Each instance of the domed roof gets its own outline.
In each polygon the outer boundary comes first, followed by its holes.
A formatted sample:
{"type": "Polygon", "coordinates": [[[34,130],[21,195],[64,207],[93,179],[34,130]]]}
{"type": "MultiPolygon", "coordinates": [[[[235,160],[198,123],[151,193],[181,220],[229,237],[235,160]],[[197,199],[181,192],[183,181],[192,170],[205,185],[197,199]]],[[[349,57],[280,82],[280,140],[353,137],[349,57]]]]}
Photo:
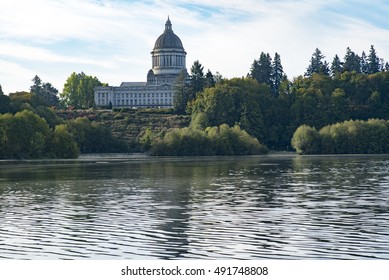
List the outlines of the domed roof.
{"type": "Polygon", "coordinates": [[[165,30],[163,34],[159,36],[155,43],[154,49],[174,48],[177,49],[184,49],[182,43],[180,39],[177,35],[175,35],[172,29],[172,25],[170,20],[168,16],[168,19],[165,25],[165,30]]]}

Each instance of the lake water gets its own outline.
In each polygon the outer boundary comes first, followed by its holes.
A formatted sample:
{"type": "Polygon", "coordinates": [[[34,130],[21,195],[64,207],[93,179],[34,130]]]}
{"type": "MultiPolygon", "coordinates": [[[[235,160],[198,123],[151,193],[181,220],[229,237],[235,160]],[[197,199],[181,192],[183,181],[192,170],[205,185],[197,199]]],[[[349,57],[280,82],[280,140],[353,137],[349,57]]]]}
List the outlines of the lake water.
{"type": "Polygon", "coordinates": [[[389,259],[389,156],[325,156],[321,157],[273,156],[254,157],[186,158],[93,158],[70,161],[46,161],[0,162],[0,259],[230,259],[389,259]]]}

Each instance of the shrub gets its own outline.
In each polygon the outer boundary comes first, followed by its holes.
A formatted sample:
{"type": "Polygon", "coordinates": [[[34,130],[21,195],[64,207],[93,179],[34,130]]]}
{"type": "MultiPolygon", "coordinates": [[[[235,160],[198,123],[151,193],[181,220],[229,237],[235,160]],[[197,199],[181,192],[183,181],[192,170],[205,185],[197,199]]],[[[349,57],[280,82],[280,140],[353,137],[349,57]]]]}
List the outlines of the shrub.
{"type": "Polygon", "coordinates": [[[167,156],[195,156],[218,155],[238,155],[259,154],[263,154],[267,153],[267,149],[264,145],[260,144],[258,140],[247,133],[238,126],[231,127],[226,124],[223,124],[217,127],[209,127],[204,130],[193,128],[174,129],[166,133],[164,137],[155,139],[151,144],[151,148],[150,152],[152,155],[167,156]]]}
{"type": "Polygon", "coordinates": [[[366,154],[389,153],[389,121],[385,120],[371,119],[367,121],[351,120],[323,127],[319,132],[314,128],[304,125],[299,127],[294,134],[292,140],[292,145],[298,153],[313,154],[317,153],[332,154],[366,154]]]}
{"type": "Polygon", "coordinates": [[[318,132],[315,128],[305,125],[301,125],[295,132],[291,141],[292,147],[296,149],[297,153],[304,154],[308,154],[319,153],[320,143],[320,137],[318,132]]]}

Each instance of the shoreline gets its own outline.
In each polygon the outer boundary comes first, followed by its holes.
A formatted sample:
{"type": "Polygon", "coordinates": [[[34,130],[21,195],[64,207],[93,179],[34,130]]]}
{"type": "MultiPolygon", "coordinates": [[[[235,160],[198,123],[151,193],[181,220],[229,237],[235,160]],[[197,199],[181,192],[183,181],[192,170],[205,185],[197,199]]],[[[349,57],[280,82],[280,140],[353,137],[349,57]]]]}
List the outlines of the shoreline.
{"type": "Polygon", "coordinates": [[[86,163],[100,164],[112,162],[125,162],[132,161],[136,162],[145,161],[202,161],[210,161],[215,160],[226,161],[236,159],[244,160],[255,159],[271,159],[282,158],[286,159],[299,158],[353,158],[365,158],[378,157],[389,158],[389,154],[329,154],[307,155],[300,155],[294,152],[270,152],[269,154],[263,155],[239,155],[217,156],[151,156],[144,153],[115,153],[81,154],[78,158],[70,159],[4,159],[0,160],[0,165],[13,164],[33,163],[47,164],[86,163]]]}

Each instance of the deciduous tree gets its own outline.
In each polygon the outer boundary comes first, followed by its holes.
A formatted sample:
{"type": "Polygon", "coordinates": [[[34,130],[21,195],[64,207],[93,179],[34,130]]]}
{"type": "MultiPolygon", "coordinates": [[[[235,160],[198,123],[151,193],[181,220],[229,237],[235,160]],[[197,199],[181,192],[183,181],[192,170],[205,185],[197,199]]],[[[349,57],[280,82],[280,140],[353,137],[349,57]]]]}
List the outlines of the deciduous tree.
{"type": "Polygon", "coordinates": [[[89,76],[82,72],[77,75],[74,71],[66,81],[61,97],[66,106],[71,106],[75,108],[90,108],[94,106],[94,88],[97,86],[102,86],[103,84],[95,77],[89,76]]]}

